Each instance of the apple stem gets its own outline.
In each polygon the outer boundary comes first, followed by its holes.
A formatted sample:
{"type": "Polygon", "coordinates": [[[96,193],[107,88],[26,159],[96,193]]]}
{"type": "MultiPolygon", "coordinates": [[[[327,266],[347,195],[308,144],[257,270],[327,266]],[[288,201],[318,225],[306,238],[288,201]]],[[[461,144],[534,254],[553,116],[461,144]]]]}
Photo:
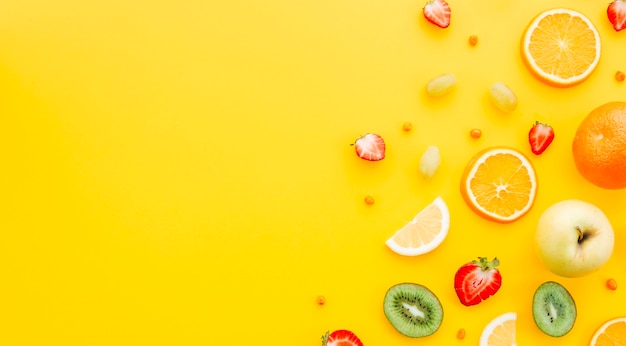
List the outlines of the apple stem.
{"type": "Polygon", "coordinates": [[[575,228],[578,233],[578,241],[577,239],[578,244],[581,244],[585,238],[581,228],[579,226],[575,226],[577,227],[575,228]]]}

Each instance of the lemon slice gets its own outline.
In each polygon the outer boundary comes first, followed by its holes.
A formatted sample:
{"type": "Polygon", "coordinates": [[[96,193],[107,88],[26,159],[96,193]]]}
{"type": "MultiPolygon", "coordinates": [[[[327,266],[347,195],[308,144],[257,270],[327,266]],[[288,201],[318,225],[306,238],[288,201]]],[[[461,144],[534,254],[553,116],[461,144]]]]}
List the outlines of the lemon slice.
{"type": "Polygon", "coordinates": [[[498,316],[489,322],[482,332],[479,343],[480,346],[516,346],[516,324],[517,314],[514,312],[508,312],[498,316]]]}
{"type": "Polygon", "coordinates": [[[422,210],[409,222],[400,229],[390,238],[386,241],[386,245],[393,251],[401,255],[408,256],[415,256],[427,253],[433,250],[441,244],[447,235],[450,224],[450,217],[448,207],[441,197],[437,197],[436,199],[422,210]]]}

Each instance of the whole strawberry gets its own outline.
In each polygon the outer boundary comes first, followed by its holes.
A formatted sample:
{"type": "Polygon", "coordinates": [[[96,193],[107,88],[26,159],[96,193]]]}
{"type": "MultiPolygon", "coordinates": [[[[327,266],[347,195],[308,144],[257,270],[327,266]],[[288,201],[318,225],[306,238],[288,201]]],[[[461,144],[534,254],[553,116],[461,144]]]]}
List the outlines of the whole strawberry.
{"type": "Polygon", "coordinates": [[[607,10],[607,16],[615,31],[619,31],[626,28],[626,3],[621,0],[615,0],[609,4],[607,10]]]}
{"type": "Polygon", "coordinates": [[[500,289],[502,282],[502,277],[497,267],[500,261],[495,257],[491,262],[485,257],[478,257],[478,260],[474,260],[461,266],[455,274],[454,285],[456,293],[461,303],[466,306],[475,305],[495,294],[500,289]]]}
{"type": "Polygon", "coordinates": [[[358,138],[353,144],[355,147],[356,154],[361,158],[365,160],[372,161],[377,161],[382,160],[385,156],[385,150],[386,148],[385,143],[381,136],[372,133],[368,133],[358,138]]]}

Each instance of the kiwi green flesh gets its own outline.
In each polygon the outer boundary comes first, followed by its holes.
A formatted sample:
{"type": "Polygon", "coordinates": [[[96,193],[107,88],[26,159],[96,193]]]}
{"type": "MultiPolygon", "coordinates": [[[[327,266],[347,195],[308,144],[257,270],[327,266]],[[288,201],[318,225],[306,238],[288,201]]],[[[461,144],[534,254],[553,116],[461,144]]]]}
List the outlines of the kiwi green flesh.
{"type": "Polygon", "coordinates": [[[439,300],[434,293],[424,286],[413,283],[402,283],[391,287],[387,292],[384,299],[384,312],[386,317],[390,323],[397,331],[406,336],[415,338],[428,336],[436,332],[439,328],[443,319],[443,308],[439,300]]]}
{"type": "Polygon", "coordinates": [[[549,281],[540,285],[537,289],[533,298],[533,316],[535,323],[540,330],[546,334],[553,337],[560,337],[565,335],[573,328],[577,315],[575,303],[571,295],[560,283],[549,281]]]}

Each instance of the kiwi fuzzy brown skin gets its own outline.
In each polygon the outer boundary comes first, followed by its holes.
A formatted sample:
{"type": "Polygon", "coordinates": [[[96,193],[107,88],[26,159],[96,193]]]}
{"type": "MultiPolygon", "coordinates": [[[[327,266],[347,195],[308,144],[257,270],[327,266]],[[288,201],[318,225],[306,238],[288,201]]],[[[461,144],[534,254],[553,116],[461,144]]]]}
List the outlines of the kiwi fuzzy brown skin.
{"type": "Polygon", "coordinates": [[[384,298],[383,309],[386,317],[390,323],[397,331],[406,336],[414,338],[425,337],[431,335],[437,331],[441,325],[443,318],[443,308],[437,296],[425,286],[414,283],[400,283],[389,288],[384,298]]]}
{"type": "Polygon", "coordinates": [[[577,315],[575,302],[570,294],[565,287],[558,283],[553,281],[548,281],[541,284],[537,289],[533,297],[533,303],[532,308],[534,321],[538,328],[547,335],[554,337],[560,337],[566,335],[573,328],[577,315]]]}

